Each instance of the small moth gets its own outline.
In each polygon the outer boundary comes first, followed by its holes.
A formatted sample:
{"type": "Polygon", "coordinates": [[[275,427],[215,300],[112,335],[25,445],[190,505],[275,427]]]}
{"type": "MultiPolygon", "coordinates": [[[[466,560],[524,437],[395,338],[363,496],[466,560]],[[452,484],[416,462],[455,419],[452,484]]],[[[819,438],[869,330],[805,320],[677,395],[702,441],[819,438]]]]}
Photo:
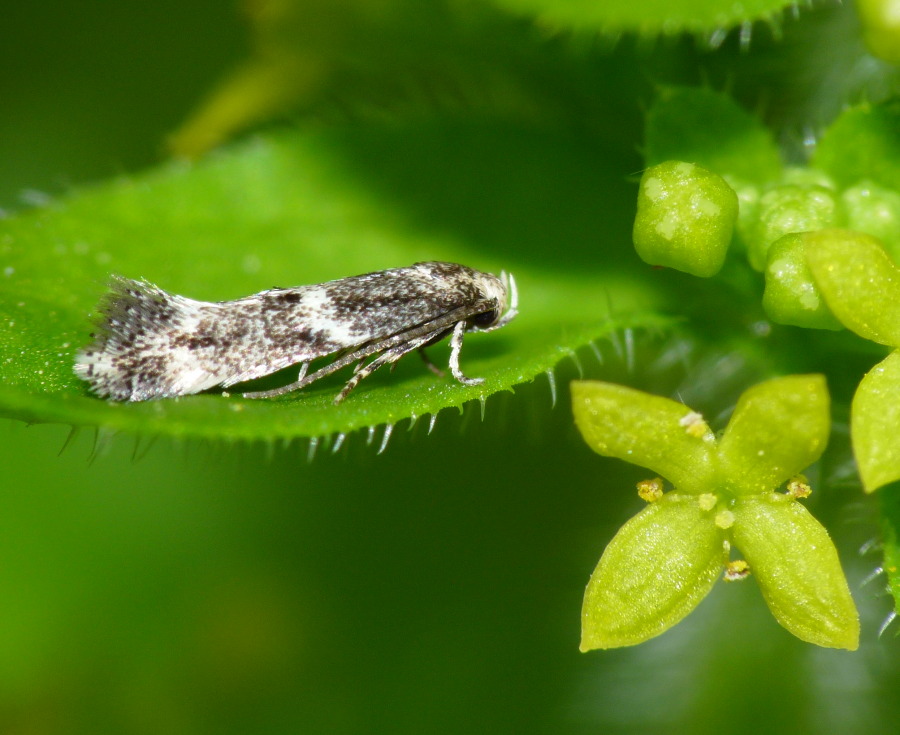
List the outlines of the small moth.
{"type": "Polygon", "coordinates": [[[272,397],[302,388],[354,362],[353,374],[333,402],[339,404],[362,379],[416,349],[434,372],[442,374],[426,357],[423,349],[451,334],[449,366],[454,378],[467,386],[482,383],[482,378],[468,378],[460,371],[459,358],[465,332],[488,332],[504,326],[517,315],[517,289],[512,275],[497,276],[454,263],[425,262],[297,288],[275,288],[233,301],[203,302],[168,293],[148,282],[113,276],[109,292],[100,306],[101,317],[93,343],[77,354],[74,370],[98,395],[121,401],[139,401],[193,394],[218,386],[225,388],[274,373],[291,365],[300,364],[298,380],[280,388],[242,394],[250,398],[272,397]],[[333,362],[307,375],[311,360],[335,355],[333,362]]]}

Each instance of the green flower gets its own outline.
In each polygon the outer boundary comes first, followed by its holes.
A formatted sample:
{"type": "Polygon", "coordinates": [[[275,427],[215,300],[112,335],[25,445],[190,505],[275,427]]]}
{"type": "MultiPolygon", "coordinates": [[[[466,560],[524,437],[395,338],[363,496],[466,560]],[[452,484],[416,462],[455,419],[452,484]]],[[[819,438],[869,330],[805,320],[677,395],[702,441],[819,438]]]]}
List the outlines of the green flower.
{"type": "Polygon", "coordinates": [[[755,386],[743,394],[724,433],[717,439],[700,415],[677,402],[614,384],[580,380],[572,383],[574,418],[589,446],[602,455],[617,457],[652,470],[668,479],[677,489],[659,495],[660,480],[641,482],[639,492],[650,504],[622,527],[606,549],[586,588],[582,617],[582,651],[638,644],[663,632],[684,618],[706,595],[724,571],[726,580],[743,578],[751,569],[768,605],[778,622],[799,638],[818,645],[853,650],[858,647],[859,621],[835,548],[826,531],[796,499],[807,496],[810,488],[798,473],[819,458],[826,445],[830,425],[828,392],[822,375],[804,375],[776,379],[755,386]],[[740,549],[746,560],[729,561],[732,545],[740,549]],[[775,489],[790,481],[787,494],[775,489]]]}
{"type": "Polygon", "coordinates": [[[900,427],[900,300],[900,269],[876,238],[846,230],[826,230],[816,234],[816,246],[805,251],[807,263],[817,286],[831,312],[848,328],[864,338],[894,348],[888,357],[871,369],[858,385],[851,407],[851,436],[859,473],[866,491],[871,492],[886,484],[900,480],[900,443],[896,440],[900,427]]]}

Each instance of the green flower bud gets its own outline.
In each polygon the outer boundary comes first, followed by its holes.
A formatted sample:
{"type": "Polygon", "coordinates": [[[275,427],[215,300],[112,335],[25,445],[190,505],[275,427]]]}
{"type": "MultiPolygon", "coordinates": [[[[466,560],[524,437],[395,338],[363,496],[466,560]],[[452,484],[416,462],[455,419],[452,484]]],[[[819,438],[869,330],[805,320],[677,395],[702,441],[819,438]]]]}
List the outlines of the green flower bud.
{"type": "Polygon", "coordinates": [[[806,166],[794,166],[784,170],[780,182],[781,184],[798,186],[802,188],[818,187],[827,189],[832,191],[836,191],[837,187],[833,179],[824,171],[818,168],[806,166]]]}
{"type": "Polygon", "coordinates": [[[737,195],[720,175],[691,163],[668,161],[646,170],[641,180],[633,235],[634,245],[639,256],[648,264],[665,266],[703,277],[715,275],[722,267],[732,235],[738,212],[737,195]]]}
{"type": "Polygon", "coordinates": [[[857,0],[855,4],[861,22],[864,42],[873,55],[893,64],[900,64],[900,15],[897,10],[897,4],[895,0],[857,0]]]}
{"type": "Polygon", "coordinates": [[[846,214],[846,224],[849,229],[865,233],[880,239],[896,264],[900,262],[900,193],[871,182],[864,182],[844,191],[841,196],[846,214]]]}
{"type": "Polygon", "coordinates": [[[748,235],[748,257],[752,267],[761,272],[765,267],[768,259],[768,251],[772,244],[786,234],[816,230],[840,224],[843,216],[837,195],[831,189],[817,185],[802,186],[790,184],[775,187],[761,196],[759,204],[757,224],[748,235]]]}
{"type": "Polygon", "coordinates": [[[819,329],[841,330],[842,326],[828,308],[814,280],[806,259],[806,250],[808,246],[814,247],[820,235],[816,232],[786,234],[775,242],[768,251],[768,262],[765,272],[765,288],[763,298],[763,306],[770,319],[777,323],[819,329]]]}

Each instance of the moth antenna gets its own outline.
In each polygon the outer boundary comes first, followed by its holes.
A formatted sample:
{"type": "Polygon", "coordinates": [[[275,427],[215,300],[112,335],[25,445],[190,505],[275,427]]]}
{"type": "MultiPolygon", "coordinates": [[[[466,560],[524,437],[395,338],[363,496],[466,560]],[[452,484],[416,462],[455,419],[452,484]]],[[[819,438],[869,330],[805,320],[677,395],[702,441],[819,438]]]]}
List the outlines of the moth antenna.
{"type": "Polygon", "coordinates": [[[508,311],[509,316],[507,320],[508,321],[518,313],[518,292],[516,280],[512,273],[507,274],[508,288],[510,295],[510,307],[508,311]]]}
{"type": "Polygon", "coordinates": [[[489,327],[478,330],[486,332],[493,331],[504,326],[517,316],[518,312],[518,292],[515,279],[512,274],[501,271],[500,279],[506,289],[509,296],[509,304],[505,312],[498,321],[489,327]]]}

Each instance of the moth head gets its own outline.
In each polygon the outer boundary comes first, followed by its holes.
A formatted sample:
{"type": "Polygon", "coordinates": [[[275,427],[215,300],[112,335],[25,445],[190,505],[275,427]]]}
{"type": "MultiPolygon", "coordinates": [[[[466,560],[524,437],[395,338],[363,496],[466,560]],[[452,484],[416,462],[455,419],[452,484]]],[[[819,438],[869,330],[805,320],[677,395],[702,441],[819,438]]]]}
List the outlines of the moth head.
{"type": "Polygon", "coordinates": [[[470,318],[469,323],[471,328],[480,331],[489,331],[505,325],[517,314],[517,291],[514,278],[509,274],[502,272],[500,278],[491,274],[483,273],[478,274],[478,287],[490,307],[470,318]]]}

